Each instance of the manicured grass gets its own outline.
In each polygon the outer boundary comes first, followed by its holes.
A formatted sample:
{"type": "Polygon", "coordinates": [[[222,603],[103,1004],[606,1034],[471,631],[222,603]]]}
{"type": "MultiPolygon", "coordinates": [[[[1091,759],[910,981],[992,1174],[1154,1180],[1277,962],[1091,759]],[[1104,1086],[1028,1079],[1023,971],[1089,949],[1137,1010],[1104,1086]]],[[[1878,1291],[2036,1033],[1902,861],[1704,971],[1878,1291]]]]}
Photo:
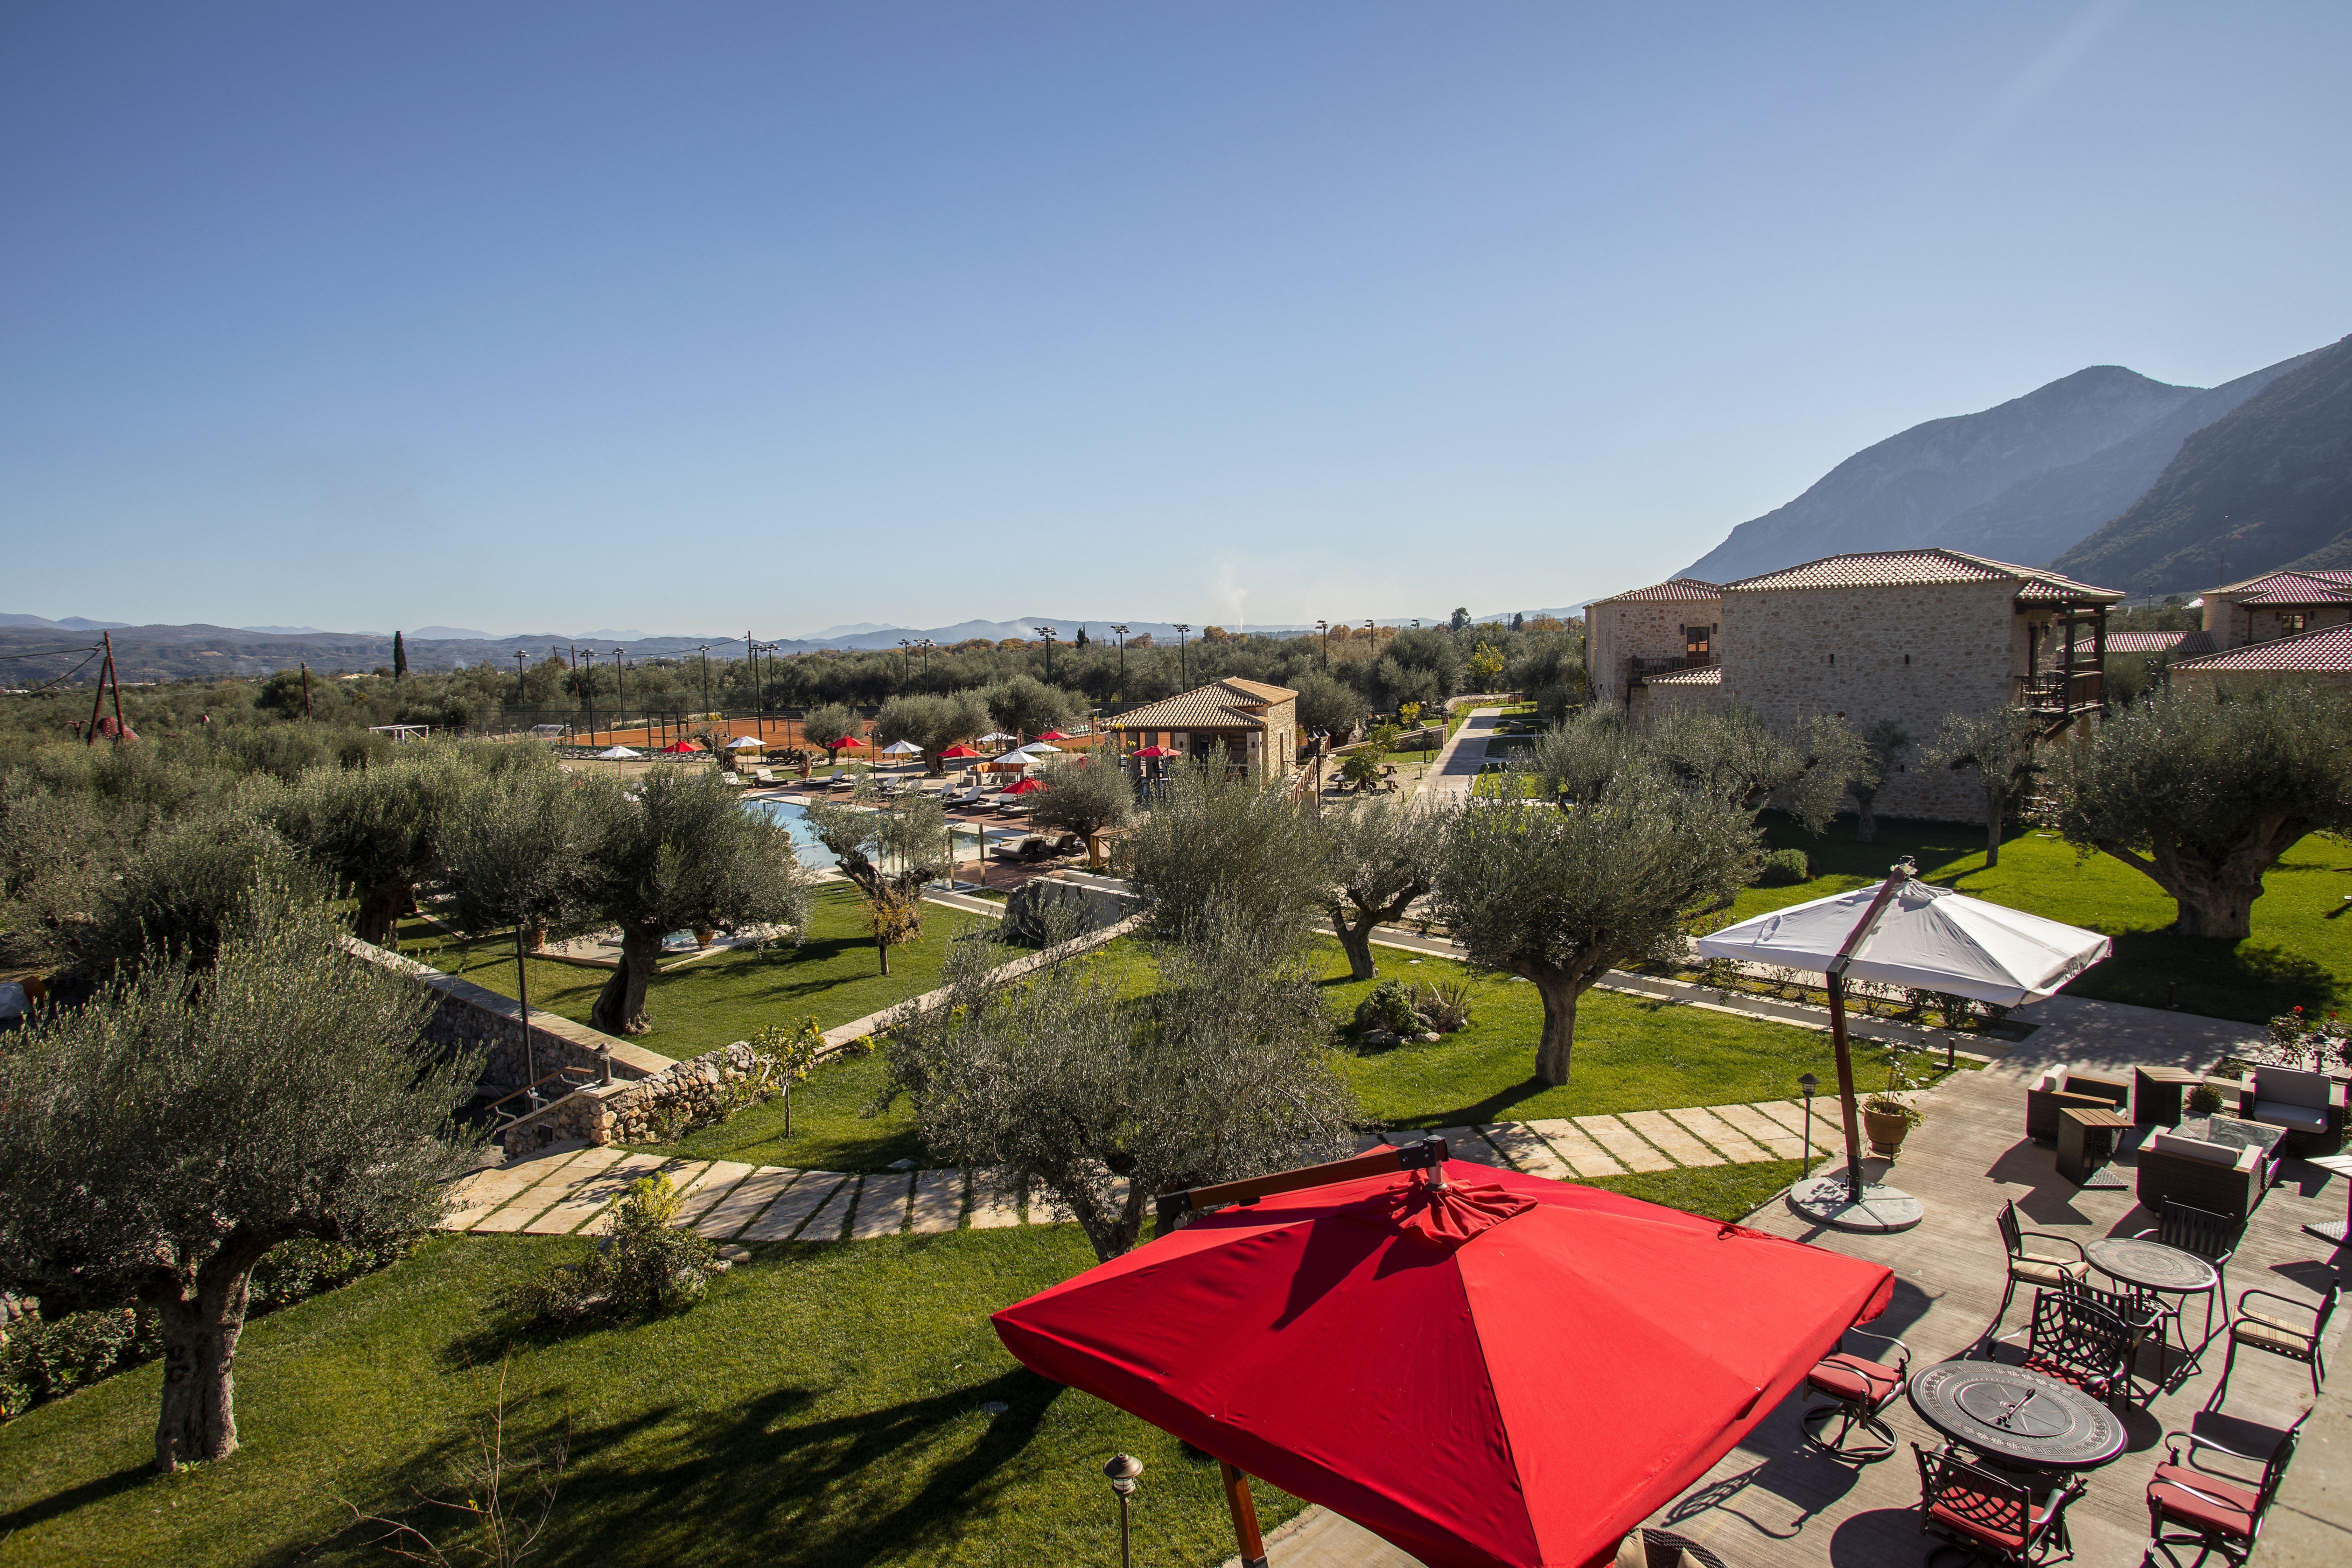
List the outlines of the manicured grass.
{"type": "MultiPolygon", "coordinates": [[[[814,1016],[824,1029],[845,1024],[935,987],[950,939],[986,918],[946,907],[925,904],[921,941],[892,951],[890,976],[880,976],[867,906],[845,883],[828,883],[814,893],[807,936],[802,944],[727,952],[656,978],[649,988],[650,1032],[635,1042],[672,1058],[688,1058],[746,1037],[763,1026],[814,1016]]],[[[511,942],[489,938],[468,945],[421,921],[410,921],[401,931],[403,953],[508,995],[516,994],[511,942]]],[[[530,965],[530,1004],[584,1025],[610,971],[536,959],[530,965]]]]}
{"type": "MultiPolygon", "coordinates": [[[[1342,1064],[1370,1121],[1393,1127],[1431,1127],[1782,1099],[1799,1093],[1798,1079],[1808,1070],[1832,1083],[1834,1068],[1828,1035],[1780,1023],[1594,990],[1580,1002],[1570,1084],[1549,1089],[1531,1076],[1543,1008],[1532,984],[1480,973],[1456,963],[1375,947],[1378,979],[1469,981],[1470,1026],[1433,1044],[1407,1043],[1348,1058],[1342,1064]]],[[[1336,1016],[1346,1017],[1378,981],[1352,982],[1335,942],[1324,988],[1336,1016]]],[[[1879,1047],[1857,1040],[1853,1051],[1858,1084],[1865,1089],[1884,1081],[1885,1056],[1879,1047]]]]}
{"type": "Polygon", "coordinates": [[[2074,994],[2258,1022],[2299,1005],[2310,1009],[2352,1005],[2352,919],[2343,900],[2352,890],[2352,844],[2327,835],[2307,836],[2273,868],[2253,909],[2253,935],[2236,943],[2174,935],[2175,904],[2153,880],[2108,856],[2081,857],[2060,838],[2029,827],[2004,840],[1999,866],[1985,869],[1982,828],[1881,818],[1875,844],[1856,845],[1852,818],[1840,818],[1822,839],[1811,838],[1774,814],[1765,818],[1771,848],[1800,847],[1811,858],[1815,879],[1802,886],[1745,889],[1733,908],[1738,919],[1878,880],[1903,854],[1913,855],[1924,878],[1975,896],[2107,933],[2115,938],[2115,954],[2066,987],[2074,994]]]}
{"type": "Polygon", "coordinates": [[[724,1122],[689,1133],[674,1148],[690,1157],[838,1171],[878,1171],[903,1158],[931,1164],[918,1134],[911,1108],[901,1100],[877,1117],[866,1115],[885,1083],[884,1064],[877,1055],[859,1052],[821,1067],[792,1092],[790,1136],[784,1134],[784,1101],[778,1100],[746,1108],[724,1122]]]}
{"type": "Polygon", "coordinates": [[[1587,1184],[1612,1189],[1631,1196],[1722,1220],[1741,1221],[1778,1192],[1798,1180],[1805,1168],[1799,1161],[1777,1161],[1755,1163],[1685,1168],[1595,1180],[1587,1184]]]}

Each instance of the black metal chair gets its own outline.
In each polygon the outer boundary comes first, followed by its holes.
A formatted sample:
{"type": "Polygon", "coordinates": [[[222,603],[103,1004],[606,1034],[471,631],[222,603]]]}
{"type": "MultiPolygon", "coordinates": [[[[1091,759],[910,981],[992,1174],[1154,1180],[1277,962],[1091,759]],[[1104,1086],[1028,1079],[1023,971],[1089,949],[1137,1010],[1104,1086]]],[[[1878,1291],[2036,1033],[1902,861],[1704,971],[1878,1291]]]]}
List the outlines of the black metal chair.
{"type": "Polygon", "coordinates": [[[2064,1518],[2066,1507],[2086,1489],[2080,1481],[2069,1477],[2039,1497],[2022,1481],[1964,1461],[1948,1450],[1930,1451],[1915,1443],[1922,1481],[1921,1526],[1923,1534],[1942,1537],[1946,1544],[1936,1552],[1957,1548],[1979,1558],[2031,1568],[2072,1555],[2064,1518]]]}
{"type": "Polygon", "coordinates": [[[2341,1281],[2332,1284],[2324,1300],[2315,1308],[2273,1292],[2252,1289],[2239,1295],[2235,1317],[2227,1322],[2229,1346],[2219,1386],[2208,1406],[2218,1405],[2225,1391],[2236,1352],[2242,1345],[2307,1364],[2310,1369],[2315,1396],[2318,1393],[2326,1373],[2322,1342],[2344,1289],[2341,1281]],[[2296,1320],[2296,1313],[2313,1319],[2307,1326],[2296,1320]],[[2252,1306],[2257,1300],[2277,1305],[2252,1306]]]}
{"type": "Polygon", "coordinates": [[[1905,1392],[1911,1351],[1902,1340],[1850,1327],[1847,1332],[1895,1346],[1899,1355],[1895,1365],[1842,1352],[1824,1358],[1807,1374],[1807,1388],[1831,1401],[1809,1408],[1801,1420],[1807,1440],[1834,1457],[1865,1464],[1893,1456],[1900,1446],[1892,1430],[1881,1417],[1881,1413],[1905,1392]],[[1876,1441],[1858,1447],[1846,1447],[1849,1436],[1857,1426],[1876,1441]],[[1843,1417],[1834,1440],[1822,1436],[1829,1420],[1843,1417]]]}
{"type": "Polygon", "coordinates": [[[2112,1401],[2119,1388],[2128,1395],[2131,1391],[2128,1360],[2138,1333],[2111,1312],[2074,1290],[2037,1291],[2023,1364],[2026,1369],[2062,1380],[2103,1401],[2112,1401]]]}
{"type": "MultiPolygon", "coordinates": [[[[2148,1239],[2191,1253],[2213,1265],[2217,1275],[2213,1288],[2200,1293],[2207,1299],[2203,1341],[2209,1342],[2213,1333],[2212,1318],[2215,1300],[2221,1301],[2225,1325],[2229,1311],[2226,1289],[2226,1264],[2233,1255],[2238,1224],[2228,1216],[2168,1199],[2165,1203],[2158,1226],[2137,1234],[2140,1239],[2148,1239]]],[[[2179,1323],[2182,1308],[2152,1292],[2142,1292],[2166,1321],[2179,1323]]]]}
{"type": "Polygon", "coordinates": [[[2025,1231],[2021,1226],[2014,1200],[2007,1202],[1997,1215],[1997,1223],[2006,1248],[2008,1274],[2001,1301],[1994,1318],[1978,1342],[1980,1348],[1994,1342],[1995,1335],[2021,1282],[2040,1289],[2059,1289],[2086,1278],[2089,1267],[2081,1244],[2070,1238],[2047,1233],[2025,1231]],[[2027,1240],[2045,1241],[2074,1249],[2074,1258],[2038,1257],[2026,1247],[2027,1240]]]}
{"type": "Polygon", "coordinates": [[[2146,1490],[2150,1517],[2150,1552],[2161,1552],[2168,1562],[2176,1562],[2174,1547],[2196,1545],[2200,1563],[2207,1554],[2217,1552],[2231,1563],[2244,1563],[2252,1555],[2264,1517],[2294,1452],[2307,1412],[2284,1433],[2268,1455],[2259,1458],[2234,1450],[2196,1431],[2167,1433],[2168,1460],[2157,1467],[2146,1490]],[[2196,1462],[2200,1455],[2210,1453],[2261,1466],[2258,1481],[2220,1474],[2196,1462]]]}
{"type": "Polygon", "coordinates": [[[2138,1349],[2153,1336],[2158,1340],[2159,1357],[2158,1387],[2162,1386],[2165,1369],[2162,1363],[2161,1316],[2158,1310],[2136,1295],[2106,1289],[2085,1282],[2073,1282],[2065,1289],[2079,1300],[2115,1317],[2126,1329],[2130,1342],[2124,1359],[2127,1378],[2134,1373],[2138,1349]]]}

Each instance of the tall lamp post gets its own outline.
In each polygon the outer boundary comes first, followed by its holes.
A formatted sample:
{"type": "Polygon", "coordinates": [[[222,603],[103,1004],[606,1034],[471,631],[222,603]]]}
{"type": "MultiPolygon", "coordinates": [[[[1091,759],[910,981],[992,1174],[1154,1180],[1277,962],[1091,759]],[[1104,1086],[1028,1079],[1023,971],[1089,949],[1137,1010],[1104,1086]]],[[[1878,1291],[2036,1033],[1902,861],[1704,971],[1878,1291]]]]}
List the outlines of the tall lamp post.
{"type": "Polygon", "coordinates": [[[1329,622],[1319,618],[1316,625],[1321,638],[1323,662],[1327,670],[1329,667],[1328,640],[1329,633],[1329,622]]]}
{"type": "Polygon", "coordinates": [[[1044,641],[1045,649],[1045,680],[1049,686],[1053,679],[1053,652],[1056,631],[1050,624],[1034,628],[1036,635],[1044,641]]]}
{"type": "Polygon", "coordinates": [[[518,666],[518,684],[517,705],[519,710],[525,705],[527,696],[525,679],[525,656],[521,649],[516,649],[513,656],[518,666]]]}
{"type": "Polygon", "coordinates": [[[594,743],[596,733],[593,709],[593,669],[594,649],[576,649],[581,661],[582,681],[591,746],[594,743]]]}
{"type": "Polygon", "coordinates": [[[1174,627],[1180,636],[1180,679],[1183,687],[1189,689],[1189,666],[1185,647],[1185,637],[1191,628],[1188,624],[1175,623],[1174,627]]]}
{"type": "Polygon", "coordinates": [[[705,700],[703,710],[707,718],[709,711],[709,684],[708,657],[709,644],[698,646],[698,652],[700,656],[703,696],[705,700]]]}
{"type": "Polygon", "coordinates": [[[1125,644],[1129,632],[1129,626],[1124,624],[1112,624],[1109,629],[1116,635],[1118,640],[1118,688],[1121,700],[1125,699],[1124,674],[1124,660],[1125,644]]]}
{"type": "Polygon", "coordinates": [[[616,725],[625,721],[625,667],[624,647],[617,646],[612,650],[616,676],[616,725]]]}

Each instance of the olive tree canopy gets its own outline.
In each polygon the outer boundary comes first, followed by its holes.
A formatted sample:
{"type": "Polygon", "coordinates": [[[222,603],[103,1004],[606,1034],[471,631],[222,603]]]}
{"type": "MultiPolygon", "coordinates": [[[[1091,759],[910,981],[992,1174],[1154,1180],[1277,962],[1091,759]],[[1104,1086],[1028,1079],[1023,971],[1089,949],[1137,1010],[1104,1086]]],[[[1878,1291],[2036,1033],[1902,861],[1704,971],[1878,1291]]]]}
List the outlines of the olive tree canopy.
{"type": "Polygon", "coordinates": [[[966,691],[947,695],[918,694],[894,696],[883,704],[876,721],[874,739],[885,746],[903,741],[921,747],[928,769],[937,772],[942,752],[959,742],[971,740],[989,730],[990,711],[978,693],[966,691]]]}
{"type": "Polygon", "coordinates": [[[871,911],[881,974],[889,973],[889,949],[917,942],[920,937],[923,886],[944,876],[950,868],[949,833],[944,810],[936,796],[910,795],[885,798],[863,784],[847,801],[811,800],[803,806],[804,820],[816,838],[836,857],[837,868],[859,889],[871,911]]]}
{"type": "Polygon", "coordinates": [[[2040,720],[2027,710],[2002,706],[1975,715],[1948,714],[1923,759],[1927,764],[1974,772],[1986,805],[1987,868],[1997,866],[2004,826],[2013,805],[2039,768],[2040,720]]]}
{"type": "Polygon", "coordinates": [[[2049,819],[2070,842],[2107,854],[2151,878],[2175,899],[2180,933],[2236,941],[2250,936],[2252,907],[2263,891],[2263,874],[2308,832],[2352,830],[2352,697],[2313,685],[2294,684],[2224,697],[2173,691],[2154,694],[2115,714],[2079,743],[2053,747],[2043,779],[2049,819]]]}
{"type": "Polygon", "coordinates": [[[1327,911],[1349,960],[1352,979],[1368,981],[1376,975],[1370,942],[1376,927],[1401,920],[1411,904],[1433,888],[1450,818],[1445,811],[1401,798],[1377,796],[1357,804],[1327,807],[1320,820],[1326,858],[1327,911]]]}
{"type": "Polygon", "coordinates": [[[1174,767],[1148,813],[1121,847],[1120,865],[1150,912],[1151,927],[1162,936],[1181,937],[1217,906],[1241,913],[1253,921],[1302,931],[1322,910],[1325,881],[1322,842],[1311,816],[1302,811],[1281,784],[1257,782],[1199,762],[1185,762],[1174,767]]]}
{"type": "Polygon", "coordinates": [[[455,751],[439,745],[408,746],[382,763],[362,769],[312,768],[278,795],[271,816],[284,837],[356,895],[355,932],[360,939],[383,947],[397,947],[394,922],[413,908],[414,885],[436,867],[440,829],[465,784],[465,764],[455,751]]]}
{"type": "Polygon", "coordinates": [[[1135,786],[1116,759],[1099,752],[1088,759],[1055,758],[1038,774],[1045,788],[1036,796],[1030,818],[1036,826],[1077,834],[1090,841],[1096,834],[1126,825],[1132,818],[1135,786]]]}
{"type": "Polygon", "coordinates": [[[430,994],[346,952],[340,923],[322,903],[289,903],[283,889],[262,885],[246,900],[247,921],[227,937],[209,970],[164,962],[112,983],[89,1005],[47,1015],[17,1035],[0,1057],[0,1289],[38,1298],[48,1314],[136,1302],[156,1311],[164,1359],[154,1461],[160,1468],[223,1458],[236,1447],[232,1371],[253,1266],[277,1244],[302,1237],[362,1246],[425,1228],[440,1216],[443,1181],[461,1169],[471,1151],[451,1119],[474,1090],[479,1058],[446,1058],[420,1038],[430,994]]]}
{"type": "Polygon", "coordinates": [[[1719,793],[1684,788],[1651,768],[1627,768],[1612,780],[1595,801],[1561,807],[1524,798],[1475,804],[1453,817],[1441,857],[1435,889],[1436,908],[1473,963],[1524,976],[1537,986],[1545,1007],[1535,1075],[1549,1085],[1568,1083],[1578,998],[1613,966],[1646,954],[1689,914],[1727,900],[1752,873],[1759,837],[1749,816],[1719,793]]]}

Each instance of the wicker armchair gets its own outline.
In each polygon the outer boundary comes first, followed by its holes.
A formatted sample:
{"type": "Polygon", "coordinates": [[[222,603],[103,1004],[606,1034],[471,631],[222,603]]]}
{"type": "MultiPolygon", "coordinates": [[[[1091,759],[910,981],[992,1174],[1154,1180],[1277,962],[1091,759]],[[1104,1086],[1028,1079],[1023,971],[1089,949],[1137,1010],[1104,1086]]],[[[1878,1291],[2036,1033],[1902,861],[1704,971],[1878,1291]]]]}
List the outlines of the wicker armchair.
{"type": "Polygon", "coordinates": [[[2068,1107],[2126,1110],[2132,1089],[2128,1080],[2110,1079],[2063,1065],[2044,1072],[2027,1089],[2026,1133],[2030,1140],[2044,1145],[2054,1145],[2059,1129],[2059,1111],[2068,1107]]]}
{"type": "Polygon", "coordinates": [[[2136,1188],[2140,1204],[2153,1213],[2162,1213],[2168,1204],[2184,1204],[2243,1223],[2261,1202],[2275,1163],[2262,1149],[2211,1142],[2169,1129],[2157,1129],[2143,1144],[2137,1155],[2136,1188]]]}

